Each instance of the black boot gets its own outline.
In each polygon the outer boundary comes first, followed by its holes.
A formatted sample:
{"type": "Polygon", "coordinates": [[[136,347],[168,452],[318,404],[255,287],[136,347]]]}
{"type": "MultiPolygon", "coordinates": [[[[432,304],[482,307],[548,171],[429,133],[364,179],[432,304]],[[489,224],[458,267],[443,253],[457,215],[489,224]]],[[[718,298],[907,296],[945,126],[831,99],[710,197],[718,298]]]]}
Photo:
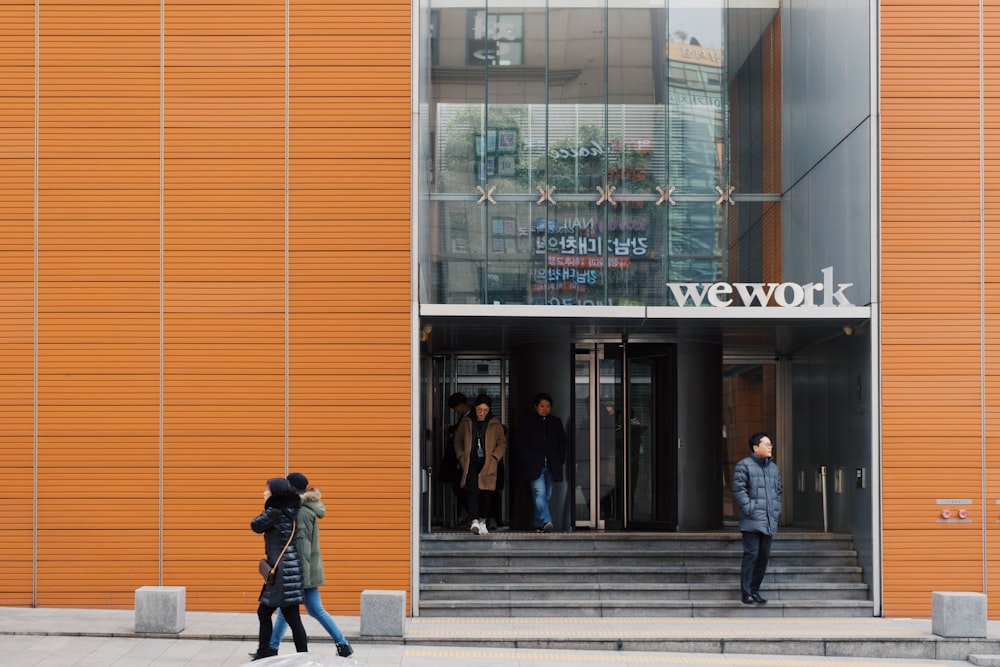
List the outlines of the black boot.
{"type": "Polygon", "coordinates": [[[352,655],[354,651],[349,643],[345,643],[341,644],[336,644],[337,653],[339,657],[348,657],[352,655]]]}
{"type": "Polygon", "coordinates": [[[258,649],[257,652],[248,654],[252,661],[269,657],[278,656],[278,651],[268,647],[264,649],[258,649]]]}

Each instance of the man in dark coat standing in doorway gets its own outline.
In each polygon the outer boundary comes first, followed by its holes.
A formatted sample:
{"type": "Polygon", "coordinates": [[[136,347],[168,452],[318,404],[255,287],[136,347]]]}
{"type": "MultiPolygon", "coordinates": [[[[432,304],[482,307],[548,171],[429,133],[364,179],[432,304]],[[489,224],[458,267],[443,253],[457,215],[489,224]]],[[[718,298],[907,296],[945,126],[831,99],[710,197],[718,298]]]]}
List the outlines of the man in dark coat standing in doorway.
{"type": "Polygon", "coordinates": [[[767,600],[760,595],[759,589],[767,567],[772,539],[778,529],[778,522],[781,512],[782,487],[778,467],[773,461],[773,443],[766,433],[759,432],[749,438],[751,454],[737,463],[734,473],[732,487],[734,502],[739,511],[739,526],[742,533],[743,551],[741,574],[741,599],[744,604],[766,604],[767,600]]]}

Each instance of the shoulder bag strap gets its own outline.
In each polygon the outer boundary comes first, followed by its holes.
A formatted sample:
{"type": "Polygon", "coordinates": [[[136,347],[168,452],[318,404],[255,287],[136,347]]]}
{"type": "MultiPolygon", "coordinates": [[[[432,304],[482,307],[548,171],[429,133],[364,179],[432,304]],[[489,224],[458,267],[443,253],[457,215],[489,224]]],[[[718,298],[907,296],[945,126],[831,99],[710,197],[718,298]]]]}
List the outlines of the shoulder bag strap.
{"type": "Polygon", "coordinates": [[[293,525],[291,533],[289,538],[287,542],[286,542],[275,563],[272,567],[270,571],[272,575],[275,573],[276,569],[289,545],[295,535],[296,527],[296,521],[293,517],[293,525]]]}

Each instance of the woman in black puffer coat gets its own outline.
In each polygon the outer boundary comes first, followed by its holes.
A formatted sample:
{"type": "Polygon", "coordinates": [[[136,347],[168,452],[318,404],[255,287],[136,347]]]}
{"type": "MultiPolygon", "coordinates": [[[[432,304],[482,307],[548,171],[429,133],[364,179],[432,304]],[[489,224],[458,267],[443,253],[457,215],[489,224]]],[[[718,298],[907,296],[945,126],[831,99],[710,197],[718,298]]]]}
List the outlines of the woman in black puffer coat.
{"type": "Polygon", "coordinates": [[[273,584],[262,586],[257,613],[259,621],[259,637],[257,653],[250,655],[254,660],[278,654],[268,646],[272,630],[272,615],[279,607],[292,632],[297,652],[307,652],[307,635],[300,617],[299,606],[303,601],[304,592],[303,571],[293,536],[294,522],[302,500],[285,478],[273,478],[268,481],[264,492],[265,510],[249,523],[255,533],[263,533],[267,559],[272,565],[278,561],[273,584]]]}

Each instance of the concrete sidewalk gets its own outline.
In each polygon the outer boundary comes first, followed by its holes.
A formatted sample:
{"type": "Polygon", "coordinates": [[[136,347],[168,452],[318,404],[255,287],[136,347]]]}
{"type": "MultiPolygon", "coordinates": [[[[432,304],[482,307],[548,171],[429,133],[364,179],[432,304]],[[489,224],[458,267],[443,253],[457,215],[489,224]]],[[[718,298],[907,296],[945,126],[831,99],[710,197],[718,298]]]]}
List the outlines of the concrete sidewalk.
{"type": "MultiPolygon", "coordinates": [[[[990,622],[986,639],[941,638],[931,633],[930,619],[826,618],[427,618],[408,619],[404,638],[359,638],[360,618],[337,616],[336,621],[356,648],[355,663],[372,665],[463,664],[524,664],[523,654],[558,656],[577,655],[579,662],[617,664],[625,662],[660,662],[666,655],[700,655],[699,664],[729,656],[772,656],[759,664],[793,664],[786,661],[775,662],[775,656],[812,656],[837,662],[869,659],[896,661],[966,661],[971,656],[1000,655],[1000,623],[990,622]],[[471,656],[470,646],[480,653],[471,656]]],[[[178,634],[156,635],[135,633],[133,610],[109,610],[0,607],[0,664],[7,665],[154,665],[236,665],[246,663],[246,652],[256,649],[257,617],[252,613],[185,612],[185,629],[178,634]],[[105,652],[138,651],[135,661],[85,662],[70,644],[85,641],[105,652]],[[29,640],[34,649],[53,647],[66,654],[63,663],[52,657],[43,662],[11,662],[26,653],[10,653],[29,640]],[[166,646],[181,657],[168,659],[159,653],[166,646]],[[138,655],[156,654],[158,662],[142,662],[138,655]],[[181,658],[208,650],[213,657],[181,658]]],[[[336,651],[328,636],[312,618],[303,618],[311,639],[310,652],[333,657],[336,651]]],[[[281,654],[294,651],[287,639],[281,654]]]]}

